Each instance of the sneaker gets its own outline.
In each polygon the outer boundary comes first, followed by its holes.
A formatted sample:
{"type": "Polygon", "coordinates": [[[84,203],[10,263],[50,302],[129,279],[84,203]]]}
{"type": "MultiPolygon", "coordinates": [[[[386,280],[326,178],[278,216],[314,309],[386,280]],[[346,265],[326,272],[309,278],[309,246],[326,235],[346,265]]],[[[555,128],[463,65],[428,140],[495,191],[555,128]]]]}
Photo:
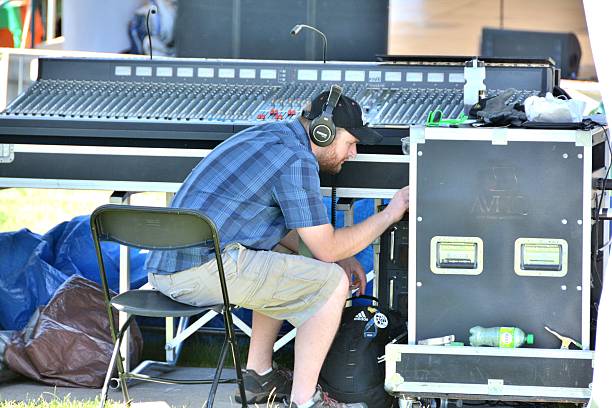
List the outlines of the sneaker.
{"type": "MultiPolygon", "coordinates": [[[[292,371],[285,369],[277,368],[265,375],[258,375],[255,371],[248,369],[243,371],[242,374],[245,388],[245,392],[248,404],[263,403],[270,401],[280,401],[289,398],[291,394],[292,382],[292,371]]],[[[236,389],[234,396],[237,403],[243,403],[238,389],[236,389]]]]}
{"type": "MultiPolygon", "coordinates": [[[[324,393],[318,385],[317,389],[313,397],[314,404],[308,408],[367,408],[367,404],[364,402],[350,403],[346,403],[340,402],[332,398],[325,392],[324,393]]],[[[285,407],[290,408],[298,408],[297,404],[294,403],[288,404],[287,400],[285,400],[285,407]]]]}

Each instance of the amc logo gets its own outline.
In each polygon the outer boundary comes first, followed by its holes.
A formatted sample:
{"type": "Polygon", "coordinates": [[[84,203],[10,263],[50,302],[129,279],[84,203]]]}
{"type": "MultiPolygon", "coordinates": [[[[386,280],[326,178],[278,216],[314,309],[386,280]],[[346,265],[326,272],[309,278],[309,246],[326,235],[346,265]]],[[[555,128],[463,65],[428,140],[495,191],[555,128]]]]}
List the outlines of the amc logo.
{"type": "Polygon", "coordinates": [[[475,197],[471,207],[470,214],[477,217],[482,216],[496,218],[518,217],[527,216],[529,212],[528,209],[528,203],[526,197],[520,194],[514,195],[488,194],[483,194],[475,197]]]}
{"type": "Polygon", "coordinates": [[[480,184],[483,188],[480,193],[476,194],[471,204],[470,214],[478,218],[482,217],[499,219],[508,218],[523,217],[529,215],[529,206],[528,199],[520,192],[519,181],[519,175],[514,166],[492,166],[487,168],[480,174],[484,182],[480,184]]]}

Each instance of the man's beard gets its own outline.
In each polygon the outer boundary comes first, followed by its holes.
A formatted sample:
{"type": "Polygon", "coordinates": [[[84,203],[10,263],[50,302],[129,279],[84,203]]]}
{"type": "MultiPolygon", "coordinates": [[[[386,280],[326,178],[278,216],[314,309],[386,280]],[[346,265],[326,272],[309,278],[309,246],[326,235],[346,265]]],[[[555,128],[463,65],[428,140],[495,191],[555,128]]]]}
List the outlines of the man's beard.
{"type": "Polygon", "coordinates": [[[324,152],[318,159],[320,170],[326,173],[332,174],[336,174],[340,172],[343,161],[338,159],[334,151],[330,149],[328,150],[324,150],[324,152]]]}

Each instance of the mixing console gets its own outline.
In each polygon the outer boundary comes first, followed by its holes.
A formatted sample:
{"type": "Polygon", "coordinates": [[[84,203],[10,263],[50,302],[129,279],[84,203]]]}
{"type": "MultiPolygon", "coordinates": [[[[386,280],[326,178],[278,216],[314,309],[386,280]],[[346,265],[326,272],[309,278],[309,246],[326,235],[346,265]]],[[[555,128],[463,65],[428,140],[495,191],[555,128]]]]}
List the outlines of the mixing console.
{"type": "MultiPolygon", "coordinates": [[[[320,84],[292,84],[281,86],[251,85],[148,83],[60,80],[40,80],[35,83],[24,98],[13,104],[5,111],[5,115],[68,118],[89,118],[123,120],[197,120],[211,122],[253,123],[257,121],[281,120],[297,115],[305,104],[325,88],[320,84]]],[[[463,93],[458,89],[396,88],[383,89],[370,88],[363,84],[346,84],[343,92],[359,102],[363,108],[368,122],[375,125],[404,125],[424,123],[428,112],[437,108],[442,109],[445,116],[457,116],[463,107],[463,93]]],[[[524,90],[515,94],[513,101],[523,101],[527,96],[540,93],[533,90],[524,90]]]]}
{"type": "MultiPolygon", "coordinates": [[[[429,111],[441,109],[446,117],[456,117],[463,109],[463,64],[375,63],[313,62],[173,59],[147,60],[141,59],[43,59],[39,61],[39,79],[0,114],[0,123],[12,126],[46,127],[57,121],[81,123],[80,127],[121,129],[123,125],[154,124],[168,125],[163,138],[179,137],[182,124],[251,125],[260,122],[282,120],[299,115],[304,105],[316,95],[334,84],[342,86],[344,93],[358,101],[363,109],[366,122],[377,128],[404,128],[413,124],[423,124],[429,111]]],[[[528,96],[552,90],[555,71],[551,66],[515,63],[487,66],[487,95],[493,95],[507,88],[516,88],[512,102],[521,102],[528,96]]]]}

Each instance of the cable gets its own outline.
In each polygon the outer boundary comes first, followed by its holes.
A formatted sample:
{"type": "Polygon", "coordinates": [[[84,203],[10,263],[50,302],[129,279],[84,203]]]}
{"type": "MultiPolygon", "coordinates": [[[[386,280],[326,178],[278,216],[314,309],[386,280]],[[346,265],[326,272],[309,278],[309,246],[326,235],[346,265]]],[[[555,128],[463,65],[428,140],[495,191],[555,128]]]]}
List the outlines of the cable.
{"type": "Polygon", "coordinates": [[[156,14],[157,10],[156,6],[152,6],[147,12],[146,21],[147,36],[148,36],[150,50],[150,58],[152,61],[153,57],[152,42],[150,29],[149,22],[149,18],[151,14],[156,14]]]}
{"type": "Polygon", "coordinates": [[[602,252],[606,249],[611,245],[612,245],[612,239],[609,239],[609,240],[600,247],[599,247],[598,251],[602,252]]]}

